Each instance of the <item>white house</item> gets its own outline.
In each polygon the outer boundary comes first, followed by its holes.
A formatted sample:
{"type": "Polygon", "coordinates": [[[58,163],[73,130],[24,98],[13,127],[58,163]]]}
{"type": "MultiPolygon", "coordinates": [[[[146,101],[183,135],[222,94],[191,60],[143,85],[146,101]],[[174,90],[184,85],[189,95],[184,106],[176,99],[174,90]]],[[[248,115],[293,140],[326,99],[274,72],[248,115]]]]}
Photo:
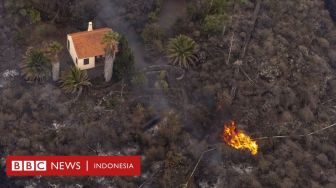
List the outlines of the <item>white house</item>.
{"type": "Polygon", "coordinates": [[[67,48],[69,52],[76,67],[82,70],[90,69],[94,68],[98,65],[104,63],[105,46],[101,42],[104,35],[109,32],[113,30],[110,28],[102,28],[93,30],[92,22],[89,22],[88,30],[86,31],[68,34],[67,37],[67,48]]]}

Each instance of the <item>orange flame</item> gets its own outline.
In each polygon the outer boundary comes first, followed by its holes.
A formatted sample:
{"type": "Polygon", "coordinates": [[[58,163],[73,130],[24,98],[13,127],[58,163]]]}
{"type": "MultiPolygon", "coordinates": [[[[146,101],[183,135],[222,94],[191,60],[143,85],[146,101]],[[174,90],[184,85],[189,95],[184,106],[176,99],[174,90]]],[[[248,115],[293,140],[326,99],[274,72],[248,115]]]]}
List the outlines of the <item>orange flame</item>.
{"type": "Polygon", "coordinates": [[[258,151],[258,146],[256,142],[252,138],[241,131],[237,131],[236,128],[236,124],[233,120],[232,122],[224,125],[224,128],[222,136],[225,142],[232,147],[236,149],[246,149],[250,151],[252,155],[256,155],[258,151]]]}

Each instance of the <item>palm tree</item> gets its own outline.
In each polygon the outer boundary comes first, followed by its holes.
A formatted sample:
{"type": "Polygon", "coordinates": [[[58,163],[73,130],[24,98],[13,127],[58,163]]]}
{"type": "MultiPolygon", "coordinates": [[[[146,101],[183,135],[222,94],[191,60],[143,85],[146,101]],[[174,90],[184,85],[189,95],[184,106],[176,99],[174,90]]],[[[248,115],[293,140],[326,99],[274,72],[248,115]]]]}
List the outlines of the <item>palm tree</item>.
{"type": "Polygon", "coordinates": [[[180,35],[176,37],[171,39],[170,40],[167,47],[167,55],[171,63],[182,68],[189,68],[191,64],[192,65],[194,64],[197,59],[197,58],[196,54],[198,50],[198,46],[194,40],[187,36],[183,35],[180,35]]]}
{"type": "Polygon", "coordinates": [[[59,53],[62,51],[63,47],[60,43],[56,41],[53,41],[49,43],[46,50],[47,50],[47,55],[48,53],[49,57],[52,61],[52,75],[53,81],[57,81],[59,80],[60,68],[60,64],[59,53]]]}
{"type": "Polygon", "coordinates": [[[62,88],[68,93],[74,93],[78,92],[77,97],[79,97],[84,89],[88,89],[91,85],[91,83],[86,71],[82,71],[78,68],[76,67],[72,67],[64,76],[61,80],[61,88],[62,88]]]}
{"type": "Polygon", "coordinates": [[[119,40],[119,34],[115,32],[111,31],[104,35],[101,42],[105,45],[105,60],[104,73],[105,81],[108,82],[111,80],[113,72],[113,67],[116,54],[119,50],[118,48],[119,40]]]}
{"type": "Polygon", "coordinates": [[[47,79],[50,75],[50,70],[51,66],[49,58],[45,55],[43,51],[38,49],[28,48],[24,57],[24,62],[21,66],[22,74],[26,80],[31,81],[41,81],[47,79]]]}

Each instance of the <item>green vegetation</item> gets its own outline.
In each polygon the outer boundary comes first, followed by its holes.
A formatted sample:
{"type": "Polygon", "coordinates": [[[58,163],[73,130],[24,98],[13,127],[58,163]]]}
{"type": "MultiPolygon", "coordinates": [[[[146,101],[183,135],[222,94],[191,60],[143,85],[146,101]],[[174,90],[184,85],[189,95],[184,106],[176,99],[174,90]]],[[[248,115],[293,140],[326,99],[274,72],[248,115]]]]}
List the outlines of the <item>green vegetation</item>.
{"type": "Polygon", "coordinates": [[[146,76],[143,72],[138,72],[140,73],[136,73],[135,76],[134,74],[131,81],[132,85],[138,88],[140,88],[144,86],[148,83],[148,80],[146,76]]]}
{"type": "Polygon", "coordinates": [[[86,71],[82,71],[78,68],[76,67],[72,67],[71,69],[67,71],[61,80],[61,88],[64,89],[65,92],[70,93],[76,93],[76,92],[80,93],[84,90],[90,88],[91,84],[91,83],[86,71]]]}
{"type": "Polygon", "coordinates": [[[188,68],[192,65],[194,65],[197,59],[196,54],[198,50],[198,46],[194,40],[187,36],[183,35],[180,35],[176,37],[171,39],[170,40],[167,47],[167,55],[171,63],[182,68],[188,68]]]}
{"type": "MultiPolygon", "coordinates": [[[[60,187],[102,187],[106,186],[119,187],[274,187],[318,187],[335,188],[336,134],[335,127],[319,132],[324,127],[335,123],[336,87],[335,69],[336,65],[336,26],[321,0],[248,1],[242,5],[241,1],[199,0],[166,0],[161,15],[153,13],[159,19],[156,24],[148,21],[148,13],[154,10],[154,0],[125,0],[121,1],[103,0],[49,0],[4,0],[18,6],[18,10],[32,7],[40,12],[42,19],[38,24],[32,24],[28,16],[24,17],[17,11],[3,10],[0,2],[0,21],[3,25],[0,36],[0,54],[3,63],[0,67],[0,94],[0,148],[3,160],[7,155],[142,155],[141,166],[143,176],[139,178],[128,177],[104,178],[99,181],[94,178],[83,177],[79,179],[20,178],[0,176],[1,187],[48,187],[56,185],[60,187]],[[88,79],[86,72],[68,68],[72,61],[67,53],[58,53],[60,49],[49,44],[43,49],[43,41],[58,41],[63,43],[68,32],[85,29],[91,13],[101,15],[101,21],[107,24],[116,23],[113,29],[135,28],[136,32],[127,30],[127,36],[132,35],[130,45],[122,35],[118,41],[114,40],[118,48],[113,65],[113,84],[104,82],[101,69],[90,70],[93,79],[88,79]],[[17,62],[25,63],[18,54],[25,50],[27,44],[45,53],[40,54],[54,67],[58,58],[66,71],[60,82],[45,82],[37,84],[27,84],[17,76],[17,62]],[[223,143],[221,136],[223,124],[228,117],[237,121],[239,129],[256,139],[260,149],[256,157],[247,152],[232,148],[223,143]],[[170,43],[170,61],[183,68],[167,65],[168,43],[170,43]],[[91,90],[80,100],[71,100],[87,88],[91,90]],[[97,11],[92,12],[78,4],[97,5],[97,11]],[[291,135],[290,137],[278,139],[257,139],[276,135],[291,135]],[[167,8],[182,11],[167,19],[167,8]],[[145,62],[133,69],[134,59],[142,61],[143,55],[145,62]],[[187,3],[195,16],[184,14],[187,3]],[[72,18],[74,11],[81,20],[74,23],[72,18]],[[313,132],[319,133],[305,137],[294,136],[313,132]],[[138,40],[140,30],[145,44],[138,40]],[[134,58],[130,47],[135,47],[136,53],[134,58]],[[148,53],[147,48],[155,50],[156,54],[148,53]],[[174,19],[178,24],[167,23],[174,19]],[[184,70],[194,64],[191,70],[184,70]],[[186,57],[192,57],[190,63],[186,57]]],[[[5,174],[4,164],[0,163],[0,173],[5,174]]]]}
{"type": "Polygon", "coordinates": [[[209,10],[207,14],[203,20],[202,28],[205,33],[210,34],[216,34],[222,32],[224,32],[225,25],[227,24],[229,7],[231,7],[232,10],[233,8],[233,4],[236,2],[233,0],[213,0],[209,1],[209,6],[208,4],[209,10]]]}
{"type": "Polygon", "coordinates": [[[104,43],[105,47],[106,54],[113,54],[117,52],[118,52],[118,42],[120,37],[118,33],[116,32],[111,31],[107,33],[103,36],[102,43],[103,45],[104,43]]]}
{"type": "Polygon", "coordinates": [[[105,81],[108,82],[112,79],[114,62],[115,60],[116,54],[119,50],[119,39],[120,37],[118,33],[111,31],[104,35],[102,41],[101,41],[105,46],[105,60],[104,73],[105,81]]]}
{"type": "Polygon", "coordinates": [[[22,73],[25,79],[29,81],[41,81],[46,80],[50,76],[50,72],[51,66],[50,60],[44,53],[44,52],[38,49],[28,48],[24,57],[24,61],[22,65],[21,66],[22,73]]]}
{"type": "Polygon", "coordinates": [[[123,36],[122,36],[119,41],[119,51],[116,57],[114,65],[114,71],[115,79],[118,80],[118,81],[123,79],[129,81],[131,80],[131,77],[134,72],[134,63],[135,65],[134,57],[133,53],[128,44],[128,43],[127,39],[123,36]]]}
{"type": "Polygon", "coordinates": [[[164,50],[164,44],[165,34],[163,30],[157,24],[151,23],[153,24],[147,24],[143,30],[141,34],[143,40],[145,44],[146,50],[150,55],[151,56],[157,56],[163,54],[164,50]]]}
{"type": "Polygon", "coordinates": [[[223,28],[223,21],[228,19],[226,15],[217,14],[215,15],[207,15],[204,20],[202,26],[203,31],[207,33],[208,34],[215,34],[221,32],[223,28]]]}
{"type": "Polygon", "coordinates": [[[19,10],[19,14],[20,12],[21,16],[26,17],[28,18],[30,23],[33,24],[37,23],[41,21],[41,15],[39,11],[33,8],[23,8],[19,10]]]}
{"type": "Polygon", "coordinates": [[[162,40],[163,36],[164,38],[164,33],[162,29],[156,24],[147,24],[143,30],[141,36],[145,43],[153,43],[157,40],[162,40]]]}
{"type": "Polygon", "coordinates": [[[209,0],[208,3],[209,10],[209,14],[227,14],[229,10],[229,8],[231,8],[236,4],[243,4],[247,3],[248,0],[209,0]]]}
{"type": "Polygon", "coordinates": [[[59,54],[63,49],[63,45],[56,41],[51,41],[48,45],[46,51],[49,56],[49,57],[54,63],[55,61],[58,62],[59,60],[59,54]]]}
{"type": "Polygon", "coordinates": [[[216,14],[225,14],[228,12],[226,12],[228,7],[233,5],[234,1],[235,0],[210,0],[209,3],[209,13],[216,14]]]}
{"type": "Polygon", "coordinates": [[[41,21],[41,15],[39,11],[35,9],[31,8],[29,9],[27,9],[27,15],[29,18],[31,23],[33,24],[37,23],[41,21]]]}
{"type": "Polygon", "coordinates": [[[53,41],[49,43],[46,49],[46,51],[49,57],[52,61],[52,75],[53,81],[57,81],[59,80],[60,68],[60,62],[59,53],[62,51],[63,47],[60,43],[56,41],[53,41]]]}
{"type": "Polygon", "coordinates": [[[153,7],[152,9],[154,10],[149,13],[148,14],[148,21],[149,23],[153,23],[157,21],[158,19],[158,17],[160,13],[163,1],[161,0],[154,0],[153,7]]]}
{"type": "Polygon", "coordinates": [[[165,71],[161,71],[159,75],[158,74],[158,79],[155,83],[155,88],[161,90],[165,93],[168,93],[169,91],[169,85],[166,79],[167,79],[167,72],[165,71]]]}
{"type": "Polygon", "coordinates": [[[219,33],[223,33],[223,32],[228,24],[229,26],[230,16],[234,11],[236,6],[240,5],[245,4],[249,1],[247,0],[210,0],[206,1],[200,1],[199,5],[194,5],[190,4],[188,8],[188,12],[192,19],[196,21],[200,21],[201,22],[202,30],[206,35],[215,35],[219,33]]]}

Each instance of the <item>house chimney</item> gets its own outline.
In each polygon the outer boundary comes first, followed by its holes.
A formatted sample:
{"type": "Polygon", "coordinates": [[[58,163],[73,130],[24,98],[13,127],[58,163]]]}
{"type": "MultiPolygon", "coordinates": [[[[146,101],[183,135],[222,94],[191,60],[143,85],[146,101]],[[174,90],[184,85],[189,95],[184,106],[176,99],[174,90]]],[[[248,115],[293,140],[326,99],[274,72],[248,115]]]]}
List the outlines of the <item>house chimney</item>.
{"type": "Polygon", "coordinates": [[[93,30],[93,26],[92,22],[89,22],[88,25],[88,31],[92,31],[93,30]]]}

